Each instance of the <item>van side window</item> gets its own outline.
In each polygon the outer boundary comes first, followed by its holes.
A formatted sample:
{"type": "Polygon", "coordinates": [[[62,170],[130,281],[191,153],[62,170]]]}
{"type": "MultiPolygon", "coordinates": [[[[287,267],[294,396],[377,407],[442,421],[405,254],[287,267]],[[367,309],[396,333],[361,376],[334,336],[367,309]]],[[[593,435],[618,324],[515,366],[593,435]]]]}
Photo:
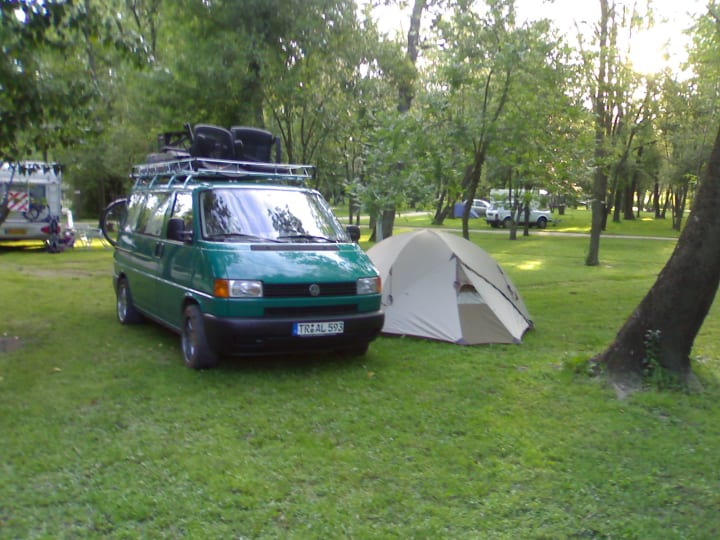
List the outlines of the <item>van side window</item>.
{"type": "Polygon", "coordinates": [[[171,215],[171,218],[179,218],[183,219],[185,230],[192,230],[193,221],[192,194],[189,192],[179,192],[176,196],[171,215]]]}
{"type": "Polygon", "coordinates": [[[145,204],[141,210],[137,225],[137,232],[153,236],[160,236],[167,211],[171,199],[169,193],[150,193],[147,197],[145,204]]]}
{"type": "Polygon", "coordinates": [[[134,193],[129,197],[127,214],[123,228],[124,232],[133,233],[136,229],[138,218],[144,205],[144,200],[145,198],[143,193],[134,193]]]}

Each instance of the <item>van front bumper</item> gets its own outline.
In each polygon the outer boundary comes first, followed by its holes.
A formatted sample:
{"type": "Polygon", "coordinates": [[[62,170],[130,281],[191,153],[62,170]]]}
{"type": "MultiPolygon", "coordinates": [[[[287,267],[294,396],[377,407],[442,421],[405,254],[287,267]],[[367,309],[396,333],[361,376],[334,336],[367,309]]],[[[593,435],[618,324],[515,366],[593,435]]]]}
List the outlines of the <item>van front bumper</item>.
{"type": "Polygon", "coordinates": [[[204,314],[205,329],[208,345],[219,354],[234,355],[249,355],[342,350],[360,349],[380,334],[384,323],[384,313],[380,311],[366,313],[307,319],[275,318],[227,318],[204,314]],[[343,333],[318,336],[293,336],[293,327],[295,323],[312,322],[331,322],[343,321],[343,333]]]}

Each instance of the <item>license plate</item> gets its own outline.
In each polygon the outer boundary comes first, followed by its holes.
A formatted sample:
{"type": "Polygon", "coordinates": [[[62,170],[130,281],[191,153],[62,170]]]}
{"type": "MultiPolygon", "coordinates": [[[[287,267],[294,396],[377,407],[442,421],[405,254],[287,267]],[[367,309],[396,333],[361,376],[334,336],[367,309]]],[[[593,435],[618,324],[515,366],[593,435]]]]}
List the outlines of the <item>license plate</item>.
{"type": "Polygon", "coordinates": [[[298,336],[316,336],[340,334],[344,332],[344,321],[333,321],[331,322],[321,322],[299,323],[294,323],[293,328],[293,335],[298,336]]]}
{"type": "Polygon", "coordinates": [[[26,235],[27,233],[27,229],[21,228],[7,228],[6,230],[6,234],[11,235],[26,235]]]}

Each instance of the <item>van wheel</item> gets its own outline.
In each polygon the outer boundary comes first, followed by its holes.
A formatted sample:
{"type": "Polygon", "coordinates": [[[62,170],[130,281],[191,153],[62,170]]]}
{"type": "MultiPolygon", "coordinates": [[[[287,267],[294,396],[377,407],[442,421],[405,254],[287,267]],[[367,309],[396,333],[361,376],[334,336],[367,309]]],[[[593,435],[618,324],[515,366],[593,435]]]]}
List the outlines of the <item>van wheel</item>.
{"type": "Polygon", "coordinates": [[[142,315],[138,312],[133,303],[129,285],[125,278],[119,280],[117,287],[116,298],[116,303],[117,317],[120,323],[126,325],[141,323],[143,319],[142,315]]]}
{"type": "Polygon", "coordinates": [[[502,223],[502,227],[504,228],[508,228],[511,227],[512,222],[512,218],[510,217],[505,217],[502,223]]]}
{"type": "Polygon", "coordinates": [[[547,219],[544,217],[539,217],[537,221],[537,227],[541,229],[543,229],[547,227],[547,219]]]}
{"type": "Polygon", "coordinates": [[[218,358],[216,353],[208,345],[205,332],[204,323],[201,312],[197,305],[192,304],[186,307],[184,311],[183,324],[181,336],[181,344],[184,361],[186,366],[193,369],[207,369],[215,367],[218,363],[218,358]]]}

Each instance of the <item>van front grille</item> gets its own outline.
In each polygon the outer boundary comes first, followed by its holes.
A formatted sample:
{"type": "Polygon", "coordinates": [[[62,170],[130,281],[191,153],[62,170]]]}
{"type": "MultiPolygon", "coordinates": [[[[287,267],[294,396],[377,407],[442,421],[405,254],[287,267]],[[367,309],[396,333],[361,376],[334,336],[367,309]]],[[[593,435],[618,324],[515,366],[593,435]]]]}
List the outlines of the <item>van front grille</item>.
{"type": "Polygon", "coordinates": [[[355,282],[336,282],[332,283],[312,283],[290,284],[264,284],[263,289],[264,297],[269,298],[313,297],[342,296],[355,296],[357,289],[355,282]]]}
{"type": "Polygon", "coordinates": [[[291,318],[310,317],[335,316],[339,316],[357,313],[357,305],[351,304],[348,305],[312,306],[302,307],[304,306],[290,307],[274,307],[265,309],[265,317],[291,318]]]}

